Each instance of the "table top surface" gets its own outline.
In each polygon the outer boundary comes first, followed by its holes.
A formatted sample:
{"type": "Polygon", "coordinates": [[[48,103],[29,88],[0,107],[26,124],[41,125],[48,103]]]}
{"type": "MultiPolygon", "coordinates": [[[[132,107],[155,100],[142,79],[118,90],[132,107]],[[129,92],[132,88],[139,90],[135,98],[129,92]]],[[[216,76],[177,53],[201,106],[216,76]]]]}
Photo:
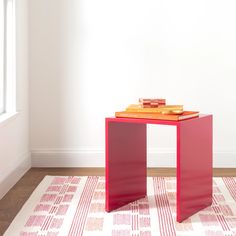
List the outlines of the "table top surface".
{"type": "Polygon", "coordinates": [[[208,117],[212,117],[212,115],[210,114],[199,114],[199,116],[198,117],[190,118],[182,120],[177,121],[175,120],[164,120],[154,119],[136,118],[124,118],[108,117],[106,118],[106,122],[119,122],[134,123],[151,124],[155,124],[172,125],[176,125],[176,126],[184,122],[184,123],[188,122],[192,122],[194,120],[202,119],[208,117]]]}

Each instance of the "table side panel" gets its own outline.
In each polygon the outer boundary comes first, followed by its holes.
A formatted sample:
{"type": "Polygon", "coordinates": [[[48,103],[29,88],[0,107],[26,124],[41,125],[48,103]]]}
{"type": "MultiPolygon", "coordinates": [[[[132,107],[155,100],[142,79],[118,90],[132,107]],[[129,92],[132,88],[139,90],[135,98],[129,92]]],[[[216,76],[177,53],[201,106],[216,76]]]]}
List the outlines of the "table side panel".
{"type": "Polygon", "coordinates": [[[180,222],[202,209],[212,204],[212,116],[210,115],[197,119],[192,119],[181,122],[177,128],[177,221],[180,222]]]}
{"type": "Polygon", "coordinates": [[[144,197],[146,194],[146,124],[117,122],[106,120],[106,211],[110,211],[118,208],[128,203],[144,197]]]}

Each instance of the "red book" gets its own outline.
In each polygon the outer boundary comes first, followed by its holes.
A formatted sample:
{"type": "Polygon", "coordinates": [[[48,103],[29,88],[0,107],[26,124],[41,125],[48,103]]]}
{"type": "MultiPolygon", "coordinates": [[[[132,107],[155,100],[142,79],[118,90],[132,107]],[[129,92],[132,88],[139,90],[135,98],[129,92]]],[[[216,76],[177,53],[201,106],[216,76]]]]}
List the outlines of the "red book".
{"type": "Polygon", "coordinates": [[[155,98],[151,99],[152,98],[139,98],[139,102],[142,106],[143,108],[158,107],[160,105],[164,105],[166,104],[166,100],[164,99],[155,98]]]}

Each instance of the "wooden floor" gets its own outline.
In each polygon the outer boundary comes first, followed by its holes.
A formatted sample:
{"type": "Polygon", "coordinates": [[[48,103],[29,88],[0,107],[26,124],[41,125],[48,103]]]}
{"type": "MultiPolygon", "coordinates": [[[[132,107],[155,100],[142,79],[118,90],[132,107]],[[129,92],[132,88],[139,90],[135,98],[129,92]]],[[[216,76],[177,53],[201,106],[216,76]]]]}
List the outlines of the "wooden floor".
{"type": "MultiPolygon", "coordinates": [[[[5,195],[3,199],[0,200],[0,235],[4,235],[3,234],[23,205],[37,186],[46,175],[65,175],[65,176],[69,175],[74,176],[74,175],[81,176],[104,176],[105,172],[104,168],[32,168],[25,174],[9,192],[5,195]]],[[[148,176],[175,176],[176,171],[175,168],[148,168],[148,176]]],[[[236,176],[236,169],[226,168],[228,169],[214,169],[213,174],[215,176],[236,176]]]]}

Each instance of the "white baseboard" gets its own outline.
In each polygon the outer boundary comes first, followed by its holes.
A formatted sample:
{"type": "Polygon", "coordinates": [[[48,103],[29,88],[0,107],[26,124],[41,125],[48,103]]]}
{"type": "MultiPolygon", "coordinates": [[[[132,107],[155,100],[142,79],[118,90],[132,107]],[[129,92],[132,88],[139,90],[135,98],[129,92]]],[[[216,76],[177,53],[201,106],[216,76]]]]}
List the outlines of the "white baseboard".
{"type": "Polygon", "coordinates": [[[213,157],[213,167],[218,168],[236,168],[236,151],[229,151],[225,150],[227,151],[220,151],[214,152],[213,157]]]}
{"type": "MultiPolygon", "coordinates": [[[[87,149],[85,150],[33,150],[31,154],[32,158],[32,167],[105,167],[105,155],[104,150],[100,149],[87,149]]],[[[176,167],[176,155],[175,151],[166,149],[160,150],[152,149],[148,149],[147,154],[147,167],[176,167]]],[[[222,151],[213,153],[213,167],[218,168],[236,168],[236,152],[222,151]]]]}
{"type": "Polygon", "coordinates": [[[104,167],[105,165],[105,156],[104,151],[98,150],[94,150],[90,149],[92,150],[33,150],[31,151],[31,155],[32,167],[104,167]]]}
{"type": "Polygon", "coordinates": [[[22,155],[21,155],[19,159],[20,160],[22,160],[11,169],[5,170],[4,173],[1,174],[0,185],[0,199],[16,184],[19,180],[31,167],[31,162],[30,153],[26,153],[22,155]]]}

